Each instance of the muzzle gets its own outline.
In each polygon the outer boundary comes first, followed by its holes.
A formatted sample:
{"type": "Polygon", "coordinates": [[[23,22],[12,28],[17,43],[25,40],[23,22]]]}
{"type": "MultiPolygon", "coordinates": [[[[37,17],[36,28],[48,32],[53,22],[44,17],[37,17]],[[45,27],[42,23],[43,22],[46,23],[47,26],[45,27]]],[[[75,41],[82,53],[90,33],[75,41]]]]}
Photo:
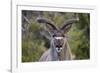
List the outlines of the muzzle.
{"type": "Polygon", "coordinates": [[[58,48],[57,46],[56,48],[56,50],[59,54],[61,52],[62,48],[63,47],[58,48]]]}

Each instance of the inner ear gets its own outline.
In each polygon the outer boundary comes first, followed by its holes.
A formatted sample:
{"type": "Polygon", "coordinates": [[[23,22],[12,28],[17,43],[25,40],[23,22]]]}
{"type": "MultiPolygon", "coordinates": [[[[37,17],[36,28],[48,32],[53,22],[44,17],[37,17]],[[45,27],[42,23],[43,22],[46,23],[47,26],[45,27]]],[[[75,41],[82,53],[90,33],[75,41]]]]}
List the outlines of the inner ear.
{"type": "Polygon", "coordinates": [[[46,29],[49,33],[53,33],[56,29],[53,28],[49,25],[47,24],[43,27],[45,27],[45,31],[46,29]]]}
{"type": "Polygon", "coordinates": [[[79,21],[79,19],[71,19],[66,22],[64,24],[61,28],[60,30],[64,32],[64,33],[69,31],[69,30],[72,26],[72,24],[79,21]]]}
{"type": "Polygon", "coordinates": [[[44,29],[51,33],[55,30],[57,30],[57,28],[54,24],[54,22],[48,19],[44,18],[37,18],[37,22],[41,24],[42,23],[44,28],[46,28],[44,29]]]}
{"type": "Polygon", "coordinates": [[[62,29],[63,33],[65,33],[69,31],[71,29],[72,25],[73,24],[70,24],[65,27],[67,28],[62,29]]]}

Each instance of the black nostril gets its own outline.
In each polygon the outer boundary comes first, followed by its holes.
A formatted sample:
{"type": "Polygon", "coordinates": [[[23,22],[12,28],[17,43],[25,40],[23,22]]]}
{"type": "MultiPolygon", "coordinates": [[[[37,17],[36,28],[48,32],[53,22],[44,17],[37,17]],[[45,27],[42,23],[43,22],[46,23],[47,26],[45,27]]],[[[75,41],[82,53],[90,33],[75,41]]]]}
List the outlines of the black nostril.
{"type": "Polygon", "coordinates": [[[59,45],[56,45],[56,47],[61,48],[63,46],[59,45]]]}

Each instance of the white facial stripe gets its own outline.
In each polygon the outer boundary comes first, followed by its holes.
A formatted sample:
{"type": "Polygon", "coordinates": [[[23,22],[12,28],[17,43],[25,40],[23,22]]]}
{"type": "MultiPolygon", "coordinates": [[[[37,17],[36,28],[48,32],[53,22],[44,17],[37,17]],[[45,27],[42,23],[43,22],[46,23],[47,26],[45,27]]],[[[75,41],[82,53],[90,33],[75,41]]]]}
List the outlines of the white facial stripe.
{"type": "Polygon", "coordinates": [[[55,39],[63,39],[63,37],[55,37],[55,39]]]}

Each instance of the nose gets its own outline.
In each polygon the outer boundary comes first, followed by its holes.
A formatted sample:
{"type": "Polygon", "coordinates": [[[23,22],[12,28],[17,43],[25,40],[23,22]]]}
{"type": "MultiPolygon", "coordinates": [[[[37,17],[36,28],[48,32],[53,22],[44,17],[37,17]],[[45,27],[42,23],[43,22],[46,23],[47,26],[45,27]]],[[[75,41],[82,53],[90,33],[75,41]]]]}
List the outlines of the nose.
{"type": "Polygon", "coordinates": [[[63,46],[61,45],[56,45],[57,48],[61,48],[63,46]]]}

